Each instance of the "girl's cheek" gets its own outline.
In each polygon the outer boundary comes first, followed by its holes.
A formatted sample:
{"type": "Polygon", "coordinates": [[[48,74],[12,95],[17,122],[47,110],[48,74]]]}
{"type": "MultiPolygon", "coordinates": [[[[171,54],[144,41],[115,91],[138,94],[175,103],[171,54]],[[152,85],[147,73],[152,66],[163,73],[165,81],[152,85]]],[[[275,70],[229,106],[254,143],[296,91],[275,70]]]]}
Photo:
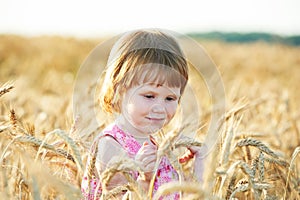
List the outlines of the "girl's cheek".
{"type": "Polygon", "coordinates": [[[174,102],[170,104],[170,109],[174,111],[172,112],[176,112],[178,105],[178,103],[176,102],[174,102]]]}
{"type": "Polygon", "coordinates": [[[172,118],[175,114],[178,106],[177,102],[176,104],[169,105],[167,109],[168,112],[167,112],[170,118],[171,117],[172,118]]]}

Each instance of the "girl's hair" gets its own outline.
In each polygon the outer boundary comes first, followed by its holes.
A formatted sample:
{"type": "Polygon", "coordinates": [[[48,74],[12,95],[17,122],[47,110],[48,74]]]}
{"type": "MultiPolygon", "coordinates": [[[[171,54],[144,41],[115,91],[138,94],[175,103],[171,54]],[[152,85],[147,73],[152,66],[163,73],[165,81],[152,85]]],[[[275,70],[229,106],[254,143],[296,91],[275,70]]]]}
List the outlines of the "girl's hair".
{"type": "Polygon", "coordinates": [[[174,38],[167,34],[159,30],[139,30],[137,31],[127,33],[116,42],[111,50],[107,64],[106,72],[100,96],[100,104],[107,113],[120,112],[121,97],[125,91],[131,87],[139,84],[148,83],[159,85],[166,85],[170,87],[181,87],[180,93],[182,94],[187,83],[188,77],[188,69],[187,62],[180,47],[174,38]]]}

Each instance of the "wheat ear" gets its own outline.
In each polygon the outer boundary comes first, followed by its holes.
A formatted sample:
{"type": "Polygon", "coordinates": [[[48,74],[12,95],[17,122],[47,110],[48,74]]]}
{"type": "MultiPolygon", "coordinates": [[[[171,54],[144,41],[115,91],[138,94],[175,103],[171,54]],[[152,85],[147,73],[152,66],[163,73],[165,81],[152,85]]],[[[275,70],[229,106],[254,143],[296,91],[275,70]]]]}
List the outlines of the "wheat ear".
{"type": "Polygon", "coordinates": [[[75,163],[75,160],[72,155],[69,154],[69,153],[62,149],[57,149],[52,145],[48,144],[41,140],[36,138],[33,136],[27,135],[23,135],[25,136],[18,136],[14,138],[14,141],[24,143],[30,144],[34,146],[45,148],[53,151],[62,156],[63,156],[68,159],[75,163]]]}
{"type": "Polygon", "coordinates": [[[116,173],[121,172],[127,180],[128,182],[129,188],[137,194],[137,198],[141,200],[142,200],[146,197],[142,194],[145,194],[137,184],[136,179],[135,181],[132,177],[131,172],[139,172],[139,174],[143,174],[143,173],[139,167],[139,163],[137,163],[133,160],[128,158],[120,157],[114,157],[112,161],[107,165],[109,165],[105,170],[105,171],[101,173],[101,177],[102,187],[104,195],[108,194],[109,192],[110,191],[106,188],[112,178],[116,173]]]}
{"type": "Polygon", "coordinates": [[[180,192],[197,194],[198,198],[200,199],[204,199],[205,195],[205,193],[200,186],[199,183],[183,182],[170,182],[162,185],[161,185],[155,194],[155,197],[154,195],[153,200],[157,200],[161,198],[159,197],[166,195],[176,192],[180,192]]]}
{"type": "Polygon", "coordinates": [[[0,97],[5,94],[11,91],[14,87],[12,83],[8,82],[6,83],[0,87],[0,97]]]}
{"type": "Polygon", "coordinates": [[[239,147],[248,146],[252,146],[256,147],[265,153],[275,158],[279,158],[279,156],[274,152],[270,149],[263,143],[262,142],[252,138],[248,138],[241,140],[235,145],[239,147]]]}
{"type": "Polygon", "coordinates": [[[231,180],[230,181],[227,189],[227,193],[225,198],[226,200],[230,199],[230,197],[232,193],[234,190],[234,186],[237,176],[237,175],[235,172],[232,176],[231,180]]]}
{"type": "Polygon", "coordinates": [[[242,184],[235,189],[230,196],[229,199],[230,200],[234,199],[234,195],[235,196],[237,192],[243,192],[247,191],[250,187],[249,188],[249,183],[245,184],[242,184]]]}
{"type": "Polygon", "coordinates": [[[264,155],[261,151],[258,159],[260,161],[258,162],[259,166],[259,180],[261,183],[264,179],[265,172],[264,163],[264,155]]]}
{"type": "Polygon", "coordinates": [[[57,135],[63,139],[68,145],[71,149],[73,153],[75,161],[81,173],[82,171],[83,173],[83,162],[82,162],[80,153],[77,146],[72,138],[71,138],[63,131],[59,129],[56,129],[55,131],[49,132],[45,138],[45,140],[48,136],[49,135],[53,134],[57,135]]]}
{"type": "Polygon", "coordinates": [[[287,180],[286,181],[285,190],[284,199],[285,199],[287,194],[285,193],[287,193],[287,189],[290,175],[292,168],[294,162],[296,158],[300,151],[300,146],[296,147],[292,155],[292,160],[291,158],[290,166],[288,170],[287,180]]]}

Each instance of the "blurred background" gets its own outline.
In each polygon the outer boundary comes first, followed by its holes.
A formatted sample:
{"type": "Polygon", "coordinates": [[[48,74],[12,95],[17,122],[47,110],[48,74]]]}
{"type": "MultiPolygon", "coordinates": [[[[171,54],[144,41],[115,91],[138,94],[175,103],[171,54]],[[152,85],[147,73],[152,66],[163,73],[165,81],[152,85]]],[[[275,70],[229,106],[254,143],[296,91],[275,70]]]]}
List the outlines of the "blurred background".
{"type": "MultiPolygon", "coordinates": [[[[84,1],[58,0],[49,1],[29,0],[24,1],[10,0],[1,0],[0,5],[0,85],[13,80],[15,87],[15,92],[6,96],[14,106],[19,105],[19,115],[25,119],[28,117],[37,124],[44,120],[45,125],[40,124],[41,130],[57,127],[67,128],[65,120],[55,120],[62,112],[68,115],[67,120],[72,121],[70,105],[70,101],[77,73],[83,63],[91,51],[100,43],[123,32],[141,28],[157,28],[168,29],[179,33],[188,35],[200,44],[215,63],[222,77],[230,105],[231,100],[245,97],[250,99],[259,98],[269,92],[288,99],[292,108],[296,110],[299,97],[297,90],[300,73],[299,54],[300,36],[299,13],[300,1],[294,0],[261,0],[244,1],[234,0],[220,1],[216,0],[204,1],[189,0],[185,2],[181,1],[159,0],[144,2],[136,0],[121,1],[111,0],[104,1],[88,0],[84,1]],[[50,124],[45,121],[50,115],[54,118],[50,124]],[[31,109],[33,115],[25,111],[31,109]]],[[[1,113],[5,115],[4,108],[1,113]]]]}

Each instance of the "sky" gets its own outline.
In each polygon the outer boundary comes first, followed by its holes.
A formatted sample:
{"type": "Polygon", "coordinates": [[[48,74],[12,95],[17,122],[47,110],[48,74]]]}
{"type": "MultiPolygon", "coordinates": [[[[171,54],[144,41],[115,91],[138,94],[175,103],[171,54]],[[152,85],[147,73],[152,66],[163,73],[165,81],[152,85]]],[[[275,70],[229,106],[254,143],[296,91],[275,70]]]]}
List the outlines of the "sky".
{"type": "Polygon", "coordinates": [[[35,35],[66,35],[80,37],[94,37],[112,34],[117,34],[134,29],[145,28],[158,28],[167,29],[181,33],[196,32],[222,31],[227,32],[266,32],[284,35],[300,35],[300,0],[208,0],[204,1],[200,0],[150,0],[146,1],[138,0],[80,0],[0,0],[0,34],[17,34],[34,36],[35,35]]]}

